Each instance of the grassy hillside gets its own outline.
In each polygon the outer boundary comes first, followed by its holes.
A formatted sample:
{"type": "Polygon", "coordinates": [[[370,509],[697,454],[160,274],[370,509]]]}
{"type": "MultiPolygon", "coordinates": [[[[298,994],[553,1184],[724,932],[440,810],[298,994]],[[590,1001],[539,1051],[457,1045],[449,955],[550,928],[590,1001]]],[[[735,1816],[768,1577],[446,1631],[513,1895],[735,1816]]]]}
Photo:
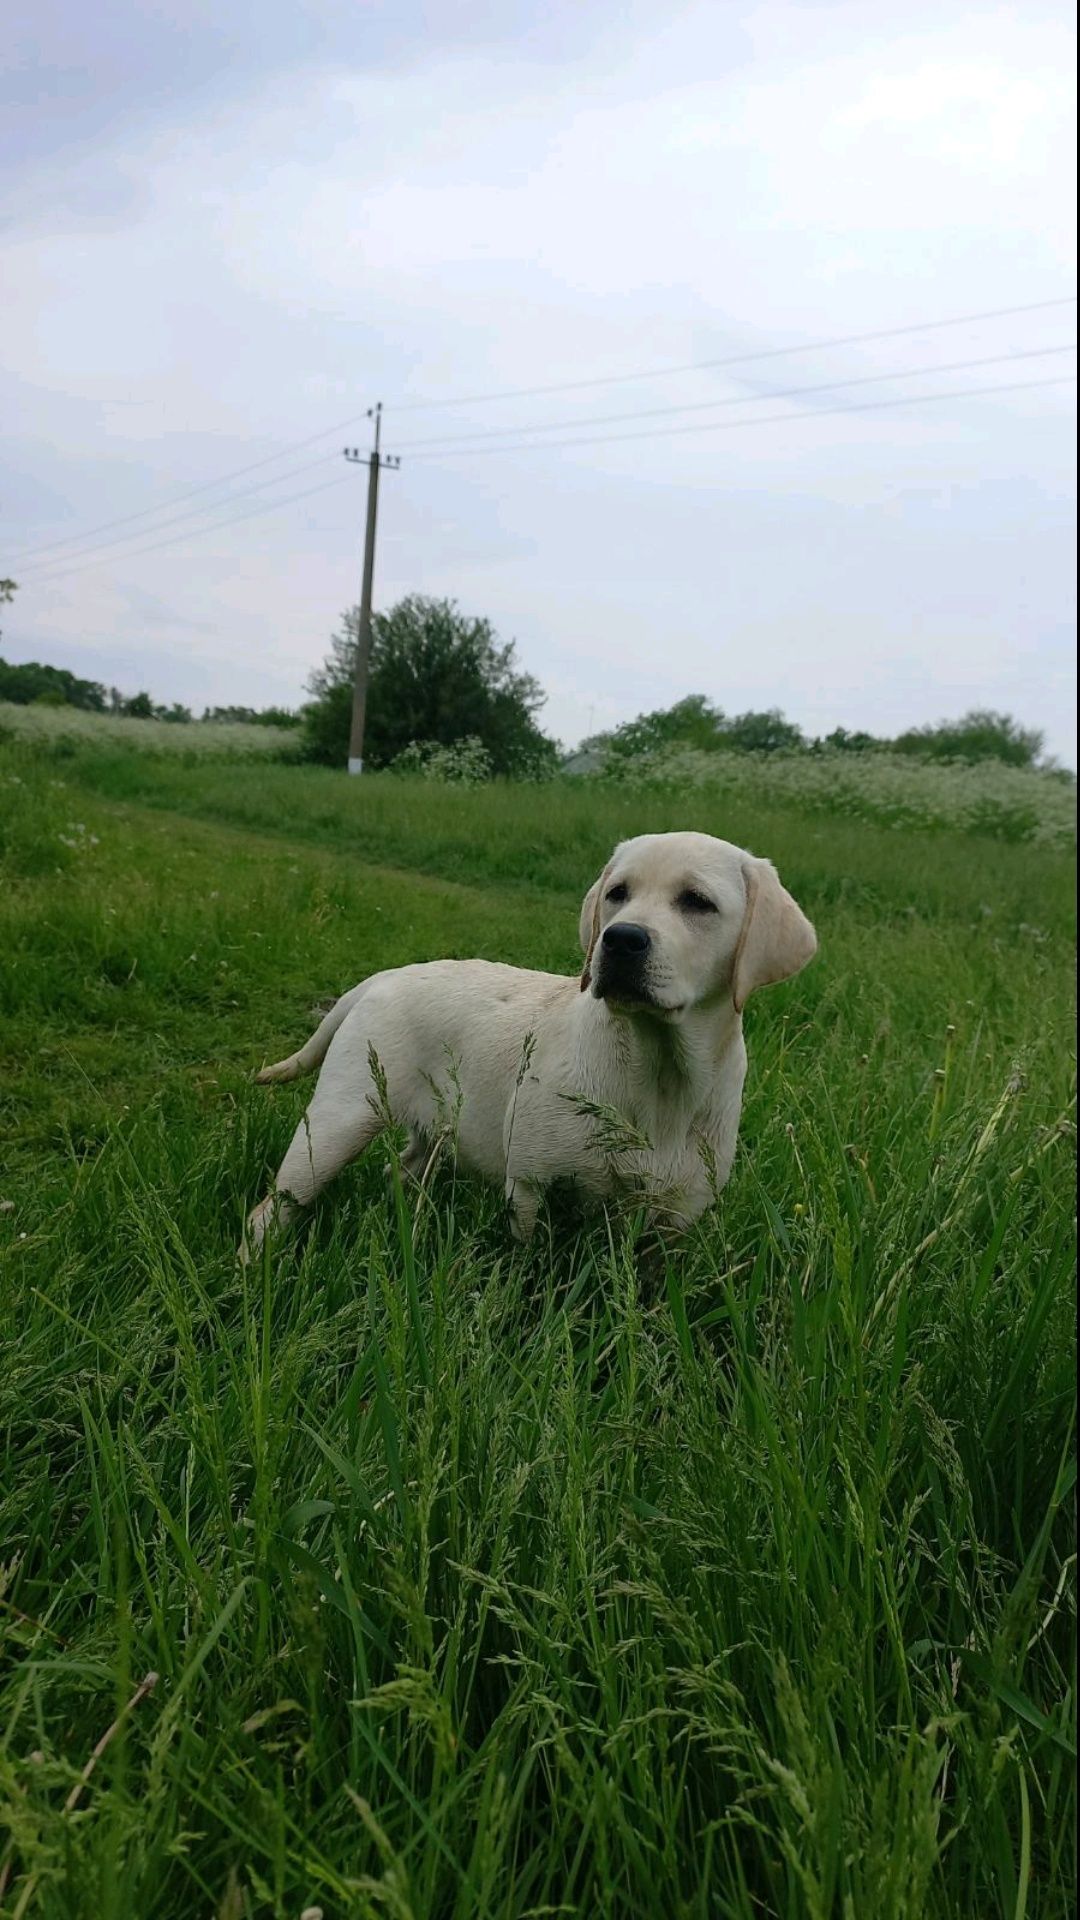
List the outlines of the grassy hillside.
{"type": "Polygon", "coordinates": [[[658,793],[580,785],[467,792],[283,767],[73,752],[59,759],[0,746],[1,1308],[6,1329],[0,1407],[0,1911],[69,1916],[472,1916],[1061,1915],[1071,1912],[1074,1720],[1072,863],[1054,847],[875,826],[737,793],[658,793]],[[306,1091],[254,1089],[248,1072],[307,1033],[313,1004],[381,965],[465,952],[572,970],[579,897],[620,835],[678,824],[714,830],[772,856],[820,930],[820,961],[748,1011],[751,1072],[740,1156],[720,1209],[664,1267],[640,1254],[636,1225],[555,1214],[527,1253],[510,1244],[498,1198],[443,1168],[419,1206],[387,1195],[382,1149],[326,1194],[297,1250],[243,1276],[232,1261],[241,1218],[280,1158],[306,1091]]]}

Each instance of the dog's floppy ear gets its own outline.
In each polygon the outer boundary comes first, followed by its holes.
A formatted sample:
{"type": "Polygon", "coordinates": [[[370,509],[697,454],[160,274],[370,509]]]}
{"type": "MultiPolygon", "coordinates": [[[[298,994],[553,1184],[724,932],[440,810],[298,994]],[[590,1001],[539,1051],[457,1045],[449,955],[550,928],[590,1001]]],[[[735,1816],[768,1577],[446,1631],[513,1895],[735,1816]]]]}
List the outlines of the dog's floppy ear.
{"type": "Polygon", "coordinates": [[[591,963],[596,942],[599,936],[600,915],[604,889],[612,864],[610,860],[597,880],[588,891],[583,900],[579,923],[579,940],[586,958],[580,979],[580,991],[585,992],[591,984],[591,963]]]}
{"type": "Polygon", "coordinates": [[[813,926],[781,883],[774,867],[767,860],[749,859],[742,865],[746,894],[746,911],[734,960],[732,994],[735,1011],[741,1012],[750,994],[758,988],[784,980],[801,970],[815,955],[818,943],[813,926]]]}

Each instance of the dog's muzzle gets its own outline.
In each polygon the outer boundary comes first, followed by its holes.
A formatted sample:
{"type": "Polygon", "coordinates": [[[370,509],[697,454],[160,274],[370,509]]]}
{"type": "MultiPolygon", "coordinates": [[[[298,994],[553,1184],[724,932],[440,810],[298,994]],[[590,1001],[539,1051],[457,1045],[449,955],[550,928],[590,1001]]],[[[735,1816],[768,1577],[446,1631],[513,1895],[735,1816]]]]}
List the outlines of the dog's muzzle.
{"type": "Polygon", "coordinates": [[[635,923],[620,920],[605,928],[599,944],[595,991],[598,998],[647,1002],[652,998],[645,987],[645,975],[651,948],[651,937],[645,928],[635,923]]]}

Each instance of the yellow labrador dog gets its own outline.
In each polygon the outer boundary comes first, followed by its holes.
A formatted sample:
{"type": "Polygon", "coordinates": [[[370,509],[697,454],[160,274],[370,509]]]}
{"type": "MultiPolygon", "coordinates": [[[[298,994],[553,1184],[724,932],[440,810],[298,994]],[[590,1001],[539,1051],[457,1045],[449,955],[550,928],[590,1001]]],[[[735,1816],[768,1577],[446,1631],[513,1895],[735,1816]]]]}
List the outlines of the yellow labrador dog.
{"type": "Polygon", "coordinates": [[[629,1179],[669,1226],[684,1227],[700,1215],[727,1179],[734,1157],[746,1064],[741,1015],[751,992],[799,972],[816,952],[816,933],[769,863],[708,834],[686,832],[639,836],[620,844],[581,905],[580,937],[586,960],[580,980],[475,960],[435,961],[376,974],[344,994],[301,1050],[256,1075],[260,1083],[291,1080],[323,1064],[316,1089],[268,1195],[249,1217],[245,1251],[259,1248],[269,1226],[305,1206],[388,1125],[404,1125],[410,1137],[403,1165],[418,1176],[439,1141],[451,1133],[460,1163],[504,1187],[517,1237],[530,1237],[543,1189],[562,1178],[603,1199],[629,1179]]]}

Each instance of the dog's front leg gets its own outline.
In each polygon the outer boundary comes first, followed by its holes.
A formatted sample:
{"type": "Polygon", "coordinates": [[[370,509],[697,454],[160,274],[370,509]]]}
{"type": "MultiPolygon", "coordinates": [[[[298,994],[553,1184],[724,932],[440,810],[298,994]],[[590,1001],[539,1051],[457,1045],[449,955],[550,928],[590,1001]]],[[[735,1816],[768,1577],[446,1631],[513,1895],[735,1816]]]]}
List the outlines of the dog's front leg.
{"type": "Polygon", "coordinates": [[[535,1230],[539,1208],[540,1194],[536,1184],[520,1176],[507,1179],[505,1193],[510,1212],[511,1230],[515,1239],[522,1244],[527,1244],[531,1239],[535,1230]]]}
{"type": "Polygon", "coordinates": [[[267,1237],[282,1232],[296,1213],[296,1209],[287,1196],[272,1191],[248,1216],[243,1237],[237,1255],[240,1265],[246,1267],[253,1258],[258,1256],[267,1237]]]}

